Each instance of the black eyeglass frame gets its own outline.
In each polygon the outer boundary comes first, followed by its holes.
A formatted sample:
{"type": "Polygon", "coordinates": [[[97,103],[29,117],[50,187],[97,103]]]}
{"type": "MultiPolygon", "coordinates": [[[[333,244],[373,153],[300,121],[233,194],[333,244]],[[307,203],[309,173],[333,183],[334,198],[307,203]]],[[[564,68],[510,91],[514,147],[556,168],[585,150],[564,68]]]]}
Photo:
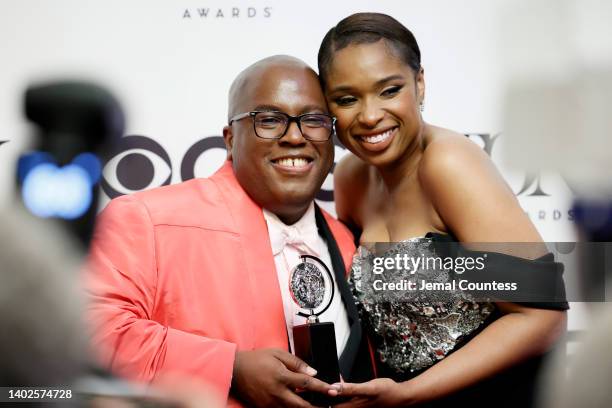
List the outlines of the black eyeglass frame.
{"type": "Polygon", "coordinates": [[[329,141],[331,137],[335,134],[335,126],[337,118],[333,116],[323,113],[308,113],[295,116],[290,115],[284,112],[276,111],[251,111],[235,115],[229,120],[228,125],[231,127],[232,123],[243,119],[249,117],[253,118],[253,128],[257,137],[267,140],[275,140],[280,139],[285,136],[292,122],[296,123],[303,137],[309,141],[318,142],[324,142],[329,141]],[[257,127],[255,123],[255,116],[260,113],[271,113],[280,114],[286,117],[287,121],[284,132],[276,138],[261,137],[257,132],[257,127]],[[301,118],[307,116],[314,116],[312,115],[325,116],[333,120],[328,138],[324,140],[314,140],[309,137],[302,131],[301,124],[301,118]]]}

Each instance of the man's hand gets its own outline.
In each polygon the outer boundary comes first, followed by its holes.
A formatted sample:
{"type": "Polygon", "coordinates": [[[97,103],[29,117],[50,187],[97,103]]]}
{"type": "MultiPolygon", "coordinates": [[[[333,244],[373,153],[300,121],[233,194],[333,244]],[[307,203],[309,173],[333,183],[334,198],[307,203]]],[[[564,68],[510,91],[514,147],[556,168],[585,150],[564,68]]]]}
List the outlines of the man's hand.
{"type": "Polygon", "coordinates": [[[253,406],[260,407],[288,407],[313,408],[310,404],[296,394],[295,389],[301,389],[325,394],[334,389],[329,385],[315,378],[316,371],[301,360],[288,352],[278,349],[265,349],[263,350],[237,352],[233,368],[232,391],[236,396],[253,406]]]}

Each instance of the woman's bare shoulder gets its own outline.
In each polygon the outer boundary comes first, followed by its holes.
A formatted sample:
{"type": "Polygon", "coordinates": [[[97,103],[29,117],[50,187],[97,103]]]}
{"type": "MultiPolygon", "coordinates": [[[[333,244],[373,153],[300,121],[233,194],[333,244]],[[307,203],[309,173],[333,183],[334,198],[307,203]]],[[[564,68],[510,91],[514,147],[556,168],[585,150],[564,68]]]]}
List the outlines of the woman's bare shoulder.
{"type": "Polygon", "coordinates": [[[486,168],[490,171],[497,172],[487,154],[475,143],[462,134],[454,131],[438,127],[430,126],[431,130],[426,140],[426,144],[421,162],[419,166],[419,177],[429,182],[435,182],[438,180],[446,179],[445,175],[461,173],[474,173],[478,174],[481,169],[486,168]]]}
{"type": "Polygon", "coordinates": [[[347,181],[354,177],[359,176],[363,176],[368,174],[368,165],[362,160],[358,157],[351,153],[347,153],[336,165],[334,171],[334,177],[340,177],[340,181],[347,181]]]}
{"type": "Polygon", "coordinates": [[[358,206],[366,191],[369,179],[369,166],[363,161],[353,154],[349,153],[342,158],[336,165],[334,169],[334,194],[338,218],[344,221],[356,224],[359,217],[356,215],[358,211],[358,206]]]}
{"type": "Polygon", "coordinates": [[[483,149],[463,135],[449,131],[440,131],[430,139],[424,151],[419,168],[419,177],[420,183],[432,202],[437,212],[446,225],[461,241],[470,242],[537,242],[540,238],[535,228],[523,211],[513,193],[492,161],[483,149]]]}

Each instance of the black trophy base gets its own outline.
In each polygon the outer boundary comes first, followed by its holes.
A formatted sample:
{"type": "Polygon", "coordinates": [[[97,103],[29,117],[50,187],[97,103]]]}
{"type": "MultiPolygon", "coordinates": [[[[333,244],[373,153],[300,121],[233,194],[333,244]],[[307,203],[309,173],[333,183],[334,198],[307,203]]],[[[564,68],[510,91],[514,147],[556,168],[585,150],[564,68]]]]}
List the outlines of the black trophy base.
{"type": "MultiPolygon", "coordinates": [[[[340,374],[337,353],[334,324],[330,322],[323,323],[316,323],[294,326],[293,331],[294,348],[295,355],[304,361],[311,367],[317,370],[316,378],[329,384],[340,382],[340,374]]],[[[339,403],[338,398],[331,397],[320,393],[310,392],[304,392],[299,395],[315,406],[327,406],[339,403]]]]}

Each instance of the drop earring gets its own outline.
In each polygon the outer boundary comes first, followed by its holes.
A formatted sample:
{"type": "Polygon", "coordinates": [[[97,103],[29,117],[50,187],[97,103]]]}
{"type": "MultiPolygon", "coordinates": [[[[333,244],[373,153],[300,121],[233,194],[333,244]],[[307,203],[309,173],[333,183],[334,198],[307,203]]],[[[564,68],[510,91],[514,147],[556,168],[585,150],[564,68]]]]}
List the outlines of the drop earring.
{"type": "Polygon", "coordinates": [[[424,110],[424,101],[422,100],[419,105],[420,112],[423,112],[424,110]]]}

